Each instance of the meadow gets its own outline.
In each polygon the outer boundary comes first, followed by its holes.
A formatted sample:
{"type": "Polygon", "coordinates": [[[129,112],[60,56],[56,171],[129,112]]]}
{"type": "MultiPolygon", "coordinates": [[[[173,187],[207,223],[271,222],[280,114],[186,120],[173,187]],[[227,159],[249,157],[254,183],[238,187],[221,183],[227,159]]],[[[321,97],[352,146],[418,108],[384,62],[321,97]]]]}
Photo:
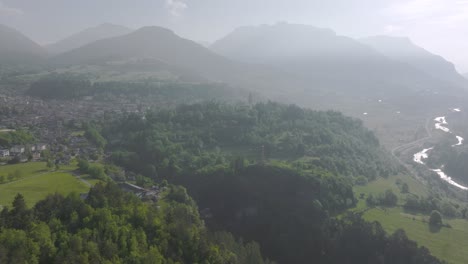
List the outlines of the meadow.
{"type": "Polygon", "coordinates": [[[72,192],[85,193],[89,190],[89,186],[74,176],[73,176],[71,172],[76,169],[76,166],[64,166],[58,171],[52,171],[48,170],[44,162],[33,162],[29,163],[3,166],[0,167],[0,175],[6,174],[17,171],[21,173],[22,177],[18,180],[0,185],[0,206],[9,206],[17,193],[21,193],[24,197],[28,206],[32,206],[38,201],[44,198],[49,194],[57,192],[65,195],[72,192]]]}
{"type": "Polygon", "coordinates": [[[404,196],[400,191],[396,183],[397,179],[408,184],[410,192],[419,196],[425,196],[427,193],[426,187],[410,176],[399,175],[385,179],[381,178],[364,186],[356,186],[354,190],[357,197],[364,192],[366,198],[368,194],[376,195],[390,189],[399,196],[398,206],[393,208],[380,208],[378,207],[370,209],[366,206],[365,199],[360,199],[355,210],[360,211],[368,209],[363,215],[363,218],[369,221],[378,221],[388,233],[392,233],[399,229],[404,229],[409,239],[417,242],[419,246],[423,246],[429,249],[434,256],[453,264],[465,264],[468,257],[468,221],[463,219],[444,219],[443,222],[450,225],[452,228],[443,227],[437,232],[431,231],[427,222],[428,216],[420,214],[414,214],[406,212],[401,206],[404,201],[404,196]]]}

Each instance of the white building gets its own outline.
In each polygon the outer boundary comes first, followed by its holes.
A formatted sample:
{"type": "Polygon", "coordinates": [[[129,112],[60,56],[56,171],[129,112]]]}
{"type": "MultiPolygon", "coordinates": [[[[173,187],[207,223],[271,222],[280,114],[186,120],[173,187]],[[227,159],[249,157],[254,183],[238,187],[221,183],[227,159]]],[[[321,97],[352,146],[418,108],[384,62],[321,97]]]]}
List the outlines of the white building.
{"type": "Polygon", "coordinates": [[[11,155],[15,155],[24,153],[25,151],[25,147],[23,146],[13,146],[10,150],[11,155]]]}
{"type": "Polygon", "coordinates": [[[0,157],[8,157],[10,155],[10,151],[7,149],[2,149],[4,150],[0,150],[0,157]]]}
{"type": "Polygon", "coordinates": [[[47,145],[42,143],[38,143],[40,144],[36,144],[35,148],[37,152],[38,151],[43,151],[47,149],[47,145]]]}

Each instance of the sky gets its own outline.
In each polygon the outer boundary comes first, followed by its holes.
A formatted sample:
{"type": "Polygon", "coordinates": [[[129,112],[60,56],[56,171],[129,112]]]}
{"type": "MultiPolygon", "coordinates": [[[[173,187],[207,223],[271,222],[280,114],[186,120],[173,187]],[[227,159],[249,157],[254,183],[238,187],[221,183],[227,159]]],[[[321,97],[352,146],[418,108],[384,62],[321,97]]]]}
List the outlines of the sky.
{"type": "Polygon", "coordinates": [[[181,36],[197,41],[215,41],[240,26],[249,25],[269,24],[284,22],[305,24],[333,29],[339,34],[357,38],[375,35],[405,36],[410,38],[414,43],[453,62],[461,73],[468,71],[468,0],[133,0],[0,0],[0,23],[17,29],[40,44],[52,43],[81,30],[103,23],[111,23],[123,25],[134,29],[149,25],[156,25],[170,28],[181,36]]]}

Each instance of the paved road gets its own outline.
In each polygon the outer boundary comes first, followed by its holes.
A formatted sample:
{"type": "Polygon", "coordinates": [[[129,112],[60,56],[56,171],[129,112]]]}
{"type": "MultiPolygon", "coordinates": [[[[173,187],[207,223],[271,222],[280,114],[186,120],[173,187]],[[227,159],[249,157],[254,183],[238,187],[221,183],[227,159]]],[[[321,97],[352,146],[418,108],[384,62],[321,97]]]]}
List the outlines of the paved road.
{"type": "Polygon", "coordinates": [[[93,185],[86,180],[81,178],[81,176],[78,176],[76,177],[86,185],[89,187],[93,187],[91,186],[93,185]]]}

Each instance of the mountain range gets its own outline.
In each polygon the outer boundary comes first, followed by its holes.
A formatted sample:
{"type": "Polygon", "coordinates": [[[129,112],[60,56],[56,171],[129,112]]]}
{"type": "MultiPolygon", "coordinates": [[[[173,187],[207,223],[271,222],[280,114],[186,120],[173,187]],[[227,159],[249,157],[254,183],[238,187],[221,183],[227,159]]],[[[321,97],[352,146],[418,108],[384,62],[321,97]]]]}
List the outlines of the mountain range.
{"type": "Polygon", "coordinates": [[[142,28],[125,35],[96,41],[79,48],[64,53],[51,58],[51,62],[57,65],[105,65],[110,67],[119,64],[150,68],[156,71],[165,71],[175,75],[190,75],[195,81],[222,82],[230,84],[234,87],[256,90],[261,90],[270,94],[277,92],[288,84],[297,87],[301,87],[300,82],[287,74],[274,69],[232,61],[193,41],[179,37],[173,31],[160,27],[152,26],[142,28]]]}
{"type": "MultiPolygon", "coordinates": [[[[284,97],[292,98],[293,102],[306,106],[323,109],[334,109],[346,112],[348,114],[361,116],[370,107],[370,103],[384,100],[391,109],[424,113],[428,109],[418,108],[414,109],[414,105],[454,104],[458,103],[462,93],[466,93],[466,82],[460,80],[460,75],[454,74],[454,78],[448,81],[444,78],[440,78],[436,73],[432,74],[401,60],[397,60],[383,54],[371,46],[351,38],[338,35],[331,30],[318,28],[312,26],[281,23],[274,25],[265,25],[254,27],[243,27],[235,30],[212,45],[211,49],[219,54],[240,62],[272,66],[301,80],[305,80],[308,85],[297,94],[289,93],[284,97]]],[[[442,64],[439,68],[444,68],[447,64],[442,64]]],[[[435,64],[444,62],[439,60],[435,64]]]]}
{"type": "MultiPolygon", "coordinates": [[[[250,63],[257,63],[267,65],[272,65],[307,79],[312,83],[327,88],[361,90],[397,89],[419,90],[424,89],[434,89],[447,86],[446,78],[439,78],[435,72],[425,68],[416,61],[412,65],[402,60],[396,60],[397,55],[387,56],[372,46],[366,45],[354,39],[338,35],[329,29],[323,29],[310,26],[281,23],[274,25],[265,25],[257,27],[241,27],[215,43],[210,47],[218,53],[234,60],[250,63]]],[[[445,60],[435,60],[434,68],[450,68],[445,60]]],[[[453,74],[453,80],[459,81],[460,75],[454,73],[453,64],[452,66],[453,72],[446,71],[453,74]]],[[[389,46],[394,45],[390,40],[389,46]]],[[[431,58],[430,53],[425,56],[431,58]]]]}
{"type": "MultiPolygon", "coordinates": [[[[407,101],[408,106],[414,106],[414,100],[421,100],[421,94],[441,96],[445,94],[457,97],[467,86],[467,81],[458,73],[450,62],[415,45],[409,39],[386,37],[373,37],[359,40],[339,35],[329,29],[316,28],[312,26],[281,23],[273,25],[265,25],[254,27],[241,27],[207,47],[179,36],[170,30],[157,26],[145,27],[132,31],[124,27],[107,24],[83,31],[53,45],[48,46],[48,50],[67,50],[48,59],[49,66],[58,67],[84,65],[96,65],[113,70],[119,64],[119,72],[143,69],[149,72],[160,72],[169,73],[183,81],[200,82],[220,82],[229,84],[233,87],[260,92],[269,98],[277,100],[300,103],[307,106],[342,108],[341,100],[359,102],[381,98],[392,100],[396,103],[407,101]]],[[[3,29],[0,33],[0,38],[23,43],[8,45],[22,52],[12,53],[7,51],[8,44],[0,46],[1,59],[23,55],[45,57],[46,53],[41,47],[17,32],[6,34],[3,29]]]]}
{"type": "Polygon", "coordinates": [[[90,43],[103,39],[110,38],[127,34],[133,30],[123,26],[106,23],[90,28],[86,29],[70,36],[64,39],[52,44],[46,45],[45,47],[50,54],[58,54],[66,52],[83,46],[90,43]]]}
{"type": "Polygon", "coordinates": [[[125,35],[99,40],[70,51],[60,54],[52,59],[54,62],[71,65],[82,64],[100,64],[119,61],[132,60],[142,60],[156,62],[182,68],[197,69],[200,73],[204,73],[215,76],[219,66],[228,64],[228,60],[221,56],[217,55],[200,45],[192,41],[180,38],[171,31],[161,27],[151,26],[153,27],[144,27],[135,31],[125,35]]]}

